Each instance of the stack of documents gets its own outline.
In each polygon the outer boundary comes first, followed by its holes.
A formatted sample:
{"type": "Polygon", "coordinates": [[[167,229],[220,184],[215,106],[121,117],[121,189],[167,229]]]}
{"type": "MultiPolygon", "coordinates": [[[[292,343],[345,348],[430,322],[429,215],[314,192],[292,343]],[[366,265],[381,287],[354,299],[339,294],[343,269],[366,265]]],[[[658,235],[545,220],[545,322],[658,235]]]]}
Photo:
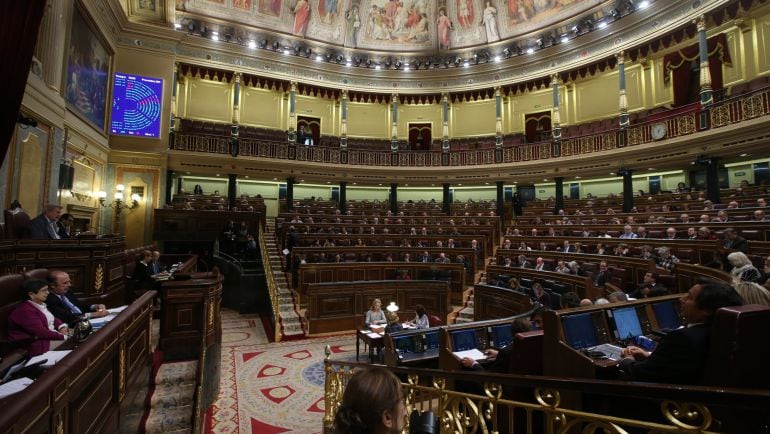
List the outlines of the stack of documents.
{"type": "Polygon", "coordinates": [[[470,358],[477,361],[479,360],[483,360],[487,359],[487,356],[476,348],[468,350],[454,352],[452,353],[459,361],[466,357],[470,358]]]}
{"type": "Polygon", "coordinates": [[[41,367],[46,368],[51,367],[54,365],[71,352],[71,350],[65,350],[63,351],[49,351],[45,353],[31,358],[26,362],[25,366],[40,364],[41,367]]]}
{"type": "Polygon", "coordinates": [[[0,399],[5,398],[5,397],[22,391],[27,387],[33,383],[32,379],[26,377],[22,377],[2,384],[0,384],[0,399]]]}

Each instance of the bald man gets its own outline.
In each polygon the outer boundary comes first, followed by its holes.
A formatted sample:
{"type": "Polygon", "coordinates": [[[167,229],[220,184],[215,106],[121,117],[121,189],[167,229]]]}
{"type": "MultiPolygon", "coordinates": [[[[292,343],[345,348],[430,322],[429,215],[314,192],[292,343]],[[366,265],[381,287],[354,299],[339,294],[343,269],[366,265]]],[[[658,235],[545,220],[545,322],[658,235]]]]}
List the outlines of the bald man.
{"type": "Polygon", "coordinates": [[[49,285],[50,293],[45,302],[50,312],[57,318],[70,325],[74,325],[80,317],[93,318],[103,317],[109,314],[104,304],[96,304],[88,306],[82,304],[70,290],[72,285],[70,277],[65,271],[55,270],[48,273],[47,280],[49,285]]]}

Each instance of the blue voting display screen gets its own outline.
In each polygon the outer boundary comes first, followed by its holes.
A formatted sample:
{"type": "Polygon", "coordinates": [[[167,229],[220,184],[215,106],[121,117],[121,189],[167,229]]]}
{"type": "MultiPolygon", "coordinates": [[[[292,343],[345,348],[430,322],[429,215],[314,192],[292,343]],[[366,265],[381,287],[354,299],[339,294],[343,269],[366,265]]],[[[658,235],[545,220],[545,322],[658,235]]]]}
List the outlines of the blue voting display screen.
{"type": "Polygon", "coordinates": [[[116,73],[114,78],[112,112],[110,128],[111,134],[118,135],[153,138],[158,138],[160,133],[161,115],[161,105],[163,85],[163,79],[120,73],[116,73]]]}

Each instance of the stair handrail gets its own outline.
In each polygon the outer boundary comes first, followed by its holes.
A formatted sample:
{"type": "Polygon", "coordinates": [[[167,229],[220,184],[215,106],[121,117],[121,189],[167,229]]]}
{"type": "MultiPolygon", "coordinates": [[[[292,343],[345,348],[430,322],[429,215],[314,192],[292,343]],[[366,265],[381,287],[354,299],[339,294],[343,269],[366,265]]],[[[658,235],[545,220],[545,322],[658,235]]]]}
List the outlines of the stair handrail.
{"type": "Polygon", "coordinates": [[[266,246],[265,239],[264,227],[260,226],[259,231],[260,254],[262,259],[263,267],[265,273],[267,286],[270,298],[275,334],[275,342],[281,341],[281,335],[279,319],[280,317],[277,285],[273,274],[272,265],[270,262],[270,256],[266,246]]]}
{"type": "Polygon", "coordinates": [[[239,259],[236,258],[228,254],[221,251],[219,251],[215,256],[215,257],[219,257],[226,260],[236,267],[240,274],[243,274],[243,267],[239,259]]]}

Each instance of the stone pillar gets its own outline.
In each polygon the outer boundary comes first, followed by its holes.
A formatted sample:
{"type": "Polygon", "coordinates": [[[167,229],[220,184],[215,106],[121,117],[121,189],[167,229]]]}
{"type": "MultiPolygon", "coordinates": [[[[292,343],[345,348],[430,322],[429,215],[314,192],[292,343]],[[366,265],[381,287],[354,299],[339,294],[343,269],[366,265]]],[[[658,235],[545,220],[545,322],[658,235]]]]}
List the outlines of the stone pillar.
{"type": "Polygon", "coordinates": [[[558,78],[558,74],[553,74],[551,84],[553,92],[553,104],[552,129],[552,133],[553,139],[557,141],[561,139],[560,115],[559,108],[559,97],[558,78]]]}
{"type": "Polygon", "coordinates": [[[242,77],[241,73],[239,72],[234,75],[234,99],[232,119],[230,145],[230,153],[232,157],[237,157],[239,153],[239,140],[240,104],[241,81],[242,77]]]}
{"type": "Polygon", "coordinates": [[[556,200],[555,213],[558,213],[558,211],[564,209],[564,192],[563,183],[564,177],[555,177],[555,198],[556,200]]]}
{"type": "Polygon", "coordinates": [[[398,152],[397,124],[398,112],[398,94],[394,93],[391,96],[391,152],[398,152]]]}
{"type": "Polygon", "coordinates": [[[502,149],[503,141],[502,114],[502,94],[500,85],[494,88],[495,94],[495,111],[496,115],[495,132],[495,141],[496,149],[502,149]]]}
{"type": "Polygon", "coordinates": [[[341,97],[341,115],[340,138],[340,150],[347,150],[347,112],[348,94],[348,90],[342,90],[341,97]]]}
{"type": "Polygon", "coordinates": [[[450,184],[445,182],[443,185],[442,208],[442,212],[447,215],[451,215],[451,205],[450,184]]]}
{"type": "Polygon", "coordinates": [[[626,169],[621,171],[623,187],[623,213],[630,213],[634,205],[634,193],[632,177],[633,170],[626,169]]]}
{"type": "Polygon", "coordinates": [[[297,83],[293,81],[290,83],[289,102],[289,110],[288,141],[295,145],[297,136],[296,131],[297,120],[296,117],[296,99],[297,83]]]}
{"type": "Polygon", "coordinates": [[[339,201],[338,208],[342,214],[346,214],[347,210],[346,193],[347,181],[339,181],[339,201]]]}
{"type": "Polygon", "coordinates": [[[228,206],[231,211],[236,205],[237,195],[237,174],[228,174],[228,206]]]}
{"type": "Polygon", "coordinates": [[[714,203],[721,203],[719,181],[719,157],[709,157],[708,163],[706,169],[706,193],[707,199],[712,201],[714,203]]]}
{"type": "Polygon", "coordinates": [[[286,207],[287,211],[293,211],[293,189],[295,181],[295,177],[287,177],[286,182],[286,207]]]}
{"type": "Polygon", "coordinates": [[[626,91],[625,65],[624,62],[624,52],[621,51],[617,56],[618,65],[619,87],[619,124],[621,129],[625,129],[629,126],[628,105],[626,91]]]}
{"type": "Polygon", "coordinates": [[[392,214],[395,215],[398,213],[397,192],[398,183],[391,183],[390,188],[389,203],[390,201],[390,209],[392,214]]]}
{"type": "Polygon", "coordinates": [[[174,172],[171,170],[166,170],[165,196],[164,194],[165,200],[164,204],[172,204],[173,184],[173,176],[174,172]]]}
{"type": "Polygon", "coordinates": [[[504,181],[496,181],[496,212],[499,218],[502,220],[504,216],[504,181]]]}
{"type": "Polygon", "coordinates": [[[708,50],[706,28],[705,16],[701,16],[696,20],[699,42],[700,68],[700,100],[702,106],[707,106],[713,104],[713,97],[712,84],[709,67],[708,56],[708,50]]]}
{"type": "Polygon", "coordinates": [[[66,18],[71,7],[72,2],[68,0],[49,0],[40,27],[38,39],[35,49],[34,55],[42,64],[44,82],[52,89],[57,92],[61,92],[62,86],[64,54],[66,50],[65,44],[66,38],[66,18]]]}
{"type": "Polygon", "coordinates": [[[443,119],[442,128],[442,152],[448,153],[450,149],[449,134],[449,94],[445,91],[442,95],[442,115],[443,119]]]}
{"type": "MultiPolygon", "coordinates": [[[[174,63],[172,78],[171,89],[170,119],[169,127],[171,136],[178,128],[177,121],[177,105],[176,100],[178,89],[178,62],[174,63]]],[[[173,141],[170,141],[169,148],[173,148],[173,141]]]]}

